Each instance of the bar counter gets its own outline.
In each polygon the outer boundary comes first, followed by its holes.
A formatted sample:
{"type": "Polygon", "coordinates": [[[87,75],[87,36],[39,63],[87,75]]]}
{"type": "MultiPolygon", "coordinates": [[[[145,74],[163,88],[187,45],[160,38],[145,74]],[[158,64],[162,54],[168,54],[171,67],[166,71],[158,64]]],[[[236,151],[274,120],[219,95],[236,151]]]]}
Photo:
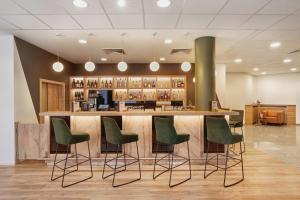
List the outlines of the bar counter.
{"type": "MultiPolygon", "coordinates": [[[[158,112],[130,111],[126,112],[106,111],[100,112],[48,112],[40,113],[40,117],[44,117],[44,124],[40,130],[39,141],[39,151],[40,159],[48,160],[52,160],[55,147],[53,128],[51,126],[51,118],[56,117],[63,118],[71,128],[71,131],[81,131],[89,133],[91,138],[90,142],[91,152],[94,161],[101,161],[104,157],[104,150],[105,139],[104,128],[102,122],[102,117],[108,116],[114,118],[120,127],[127,132],[135,133],[139,135],[139,140],[140,158],[145,161],[154,159],[154,155],[153,143],[155,136],[153,117],[157,116],[168,117],[172,120],[178,133],[185,133],[190,134],[190,148],[191,158],[193,161],[202,160],[204,151],[204,135],[205,131],[204,118],[206,116],[224,116],[228,119],[228,115],[236,115],[236,112],[222,111],[217,112],[207,111],[164,111],[158,112]]],[[[175,153],[183,155],[187,154],[185,146],[178,145],[178,149],[175,149],[175,153]]],[[[76,147],[79,153],[86,154],[86,144],[80,144],[76,147]]],[[[126,152],[135,155],[135,148],[129,144],[126,148],[126,152]]],[[[113,147],[111,147],[110,152],[114,151],[113,147]]],[[[161,152],[164,152],[163,147],[161,152]]]]}

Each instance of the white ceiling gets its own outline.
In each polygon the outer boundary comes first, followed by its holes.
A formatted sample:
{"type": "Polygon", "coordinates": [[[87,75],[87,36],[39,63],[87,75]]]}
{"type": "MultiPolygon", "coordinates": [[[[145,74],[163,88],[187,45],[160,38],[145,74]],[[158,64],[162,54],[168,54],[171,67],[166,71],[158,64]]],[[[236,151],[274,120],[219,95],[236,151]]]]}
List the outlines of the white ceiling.
{"type": "Polygon", "coordinates": [[[171,48],[194,48],[193,42],[195,38],[203,36],[216,36],[216,63],[226,63],[229,71],[254,73],[258,74],[263,71],[270,73],[287,73],[291,67],[298,67],[300,72],[300,53],[290,55],[286,53],[300,48],[300,0],[172,0],[171,6],[167,8],[158,8],[155,0],[126,0],[127,5],[121,9],[117,4],[117,0],[87,0],[89,7],[82,9],[76,8],[70,0],[0,0],[0,31],[11,32],[21,38],[53,53],[59,52],[60,56],[74,63],[82,63],[89,59],[99,63],[101,57],[106,57],[110,63],[118,62],[121,58],[119,54],[105,55],[101,48],[124,48],[128,54],[123,58],[128,62],[149,62],[160,57],[165,57],[167,62],[181,62],[185,60],[194,61],[194,50],[190,55],[180,54],[170,55],[171,48]],[[273,41],[280,41],[283,45],[278,49],[270,49],[269,44],[273,41]],[[283,65],[282,60],[287,57],[291,58],[294,62],[283,65]],[[85,39],[89,42],[85,45],[78,44],[77,39],[85,39]],[[242,58],[243,62],[239,65],[232,62],[236,58],[242,58]],[[163,40],[168,38],[172,39],[174,43],[166,45],[163,40]],[[261,72],[252,72],[253,67],[259,67],[261,72]],[[119,34],[126,33],[123,40],[119,34]],[[152,36],[154,32],[158,33],[156,37],[152,36]],[[63,37],[57,37],[58,32],[63,37]]]}

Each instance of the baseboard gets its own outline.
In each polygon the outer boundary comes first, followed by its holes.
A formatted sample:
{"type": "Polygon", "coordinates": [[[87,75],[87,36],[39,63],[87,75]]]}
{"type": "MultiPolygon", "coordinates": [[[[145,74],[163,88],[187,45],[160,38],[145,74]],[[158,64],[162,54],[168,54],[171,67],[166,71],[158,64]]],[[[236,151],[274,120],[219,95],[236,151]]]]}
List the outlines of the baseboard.
{"type": "Polygon", "coordinates": [[[0,166],[14,166],[17,164],[14,162],[0,162],[0,166]]]}

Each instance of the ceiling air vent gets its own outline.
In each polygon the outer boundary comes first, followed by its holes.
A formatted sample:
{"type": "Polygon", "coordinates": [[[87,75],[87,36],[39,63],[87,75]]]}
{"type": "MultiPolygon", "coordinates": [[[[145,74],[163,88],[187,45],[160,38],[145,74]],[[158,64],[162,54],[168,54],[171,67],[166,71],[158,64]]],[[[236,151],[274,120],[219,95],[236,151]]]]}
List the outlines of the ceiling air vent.
{"type": "Polygon", "coordinates": [[[191,49],[187,49],[181,48],[183,49],[177,48],[179,49],[172,49],[170,53],[170,54],[183,53],[188,54],[193,50],[191,49]]]}
{"type": "Polygon", "coordinates": [[[299,53],[300,51],[300,49],[297,49],[288,53],[289,54],[299,53]]]}
{"type": "Polygon", "coordinates": [[[121,48],[104,48],[102,49],[105,53],[105,54],[109,55],[113,53],[124,54],[126,54],[125,50],[121,48]]]}

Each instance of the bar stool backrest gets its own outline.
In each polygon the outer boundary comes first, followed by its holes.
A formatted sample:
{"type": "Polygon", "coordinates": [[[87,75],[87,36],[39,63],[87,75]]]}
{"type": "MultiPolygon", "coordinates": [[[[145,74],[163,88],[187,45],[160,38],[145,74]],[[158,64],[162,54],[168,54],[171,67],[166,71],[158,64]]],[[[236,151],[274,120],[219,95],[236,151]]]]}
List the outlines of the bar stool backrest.
{"type": "Polygon", "coordinates": [[[232,138],[232,134],[228,124],[225,118],[221,117],[206,117],[207,136],[207,139],[208,141],[220,144],[231,144],[232,138]]]}
{"type": "Polygon", "coordinates": [[[57,118],[53,118],[52,121],[53,126],[54,130],[56,143],[66,145],[70,144],[72,137],[71,131],[70,130],[68,126],[64,120],[62,119],[57,118]]]}
{"type": "Polygon", "coordinates": [[[161,143],[168,144],[173,144],[176,140],[177,133],[170,119],[166,118],[155,117],[154,120],[155,124],[156,136],[156,140],[161,143]]]}
{"type": "Polygon", "coordinates": [[[242,126],[243,126],[244,118],[244,110],[231,110],[239,113],[239,115],[230,115],[229,120],[230,121],[237,122],[239,123],[235,125],[242,126]]]}
{"type": "Polygon", "coordinates": [[[106,117],[103,117],[103,121],[104,125],[106,138],[107,142],[111,143],[112,144],[120,144],[122,137],[121,131],[118,125],[114,119],[106,117]]]}

